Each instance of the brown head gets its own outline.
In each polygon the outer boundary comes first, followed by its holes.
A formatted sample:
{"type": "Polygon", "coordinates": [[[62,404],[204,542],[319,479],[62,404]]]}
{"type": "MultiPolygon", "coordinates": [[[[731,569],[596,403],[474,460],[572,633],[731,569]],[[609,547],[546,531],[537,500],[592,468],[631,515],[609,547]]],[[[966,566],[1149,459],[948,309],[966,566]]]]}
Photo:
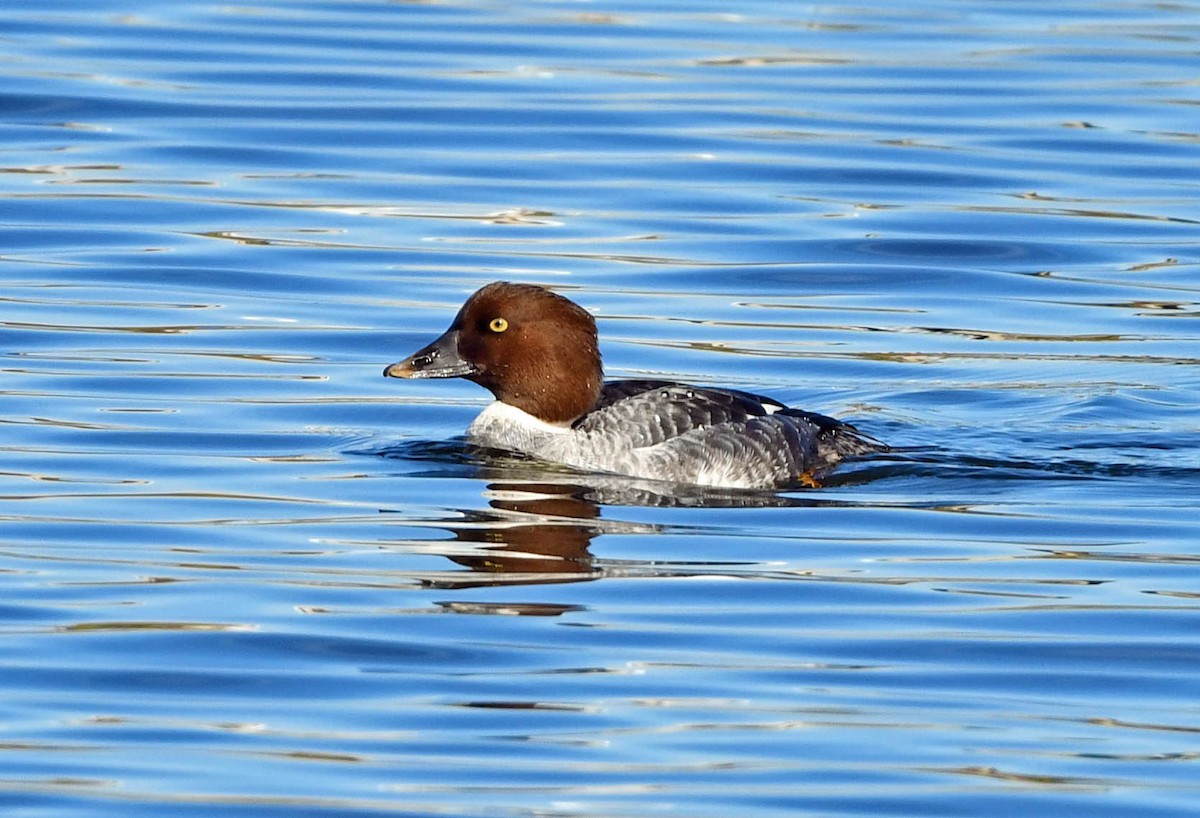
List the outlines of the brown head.
{"type": "Polygon", "coordinates": [[[590,410],[598,398],[602,382],[602,370],[595,323],[590,314],[566,298],[536,285],[495,282],[477,291],[467,300],[446,332],[435,341],[404,360],[385,368],[385,376],[407,378],[464,377],[489,389],[497,399],[552,424],[566,424],[590,410]]]}

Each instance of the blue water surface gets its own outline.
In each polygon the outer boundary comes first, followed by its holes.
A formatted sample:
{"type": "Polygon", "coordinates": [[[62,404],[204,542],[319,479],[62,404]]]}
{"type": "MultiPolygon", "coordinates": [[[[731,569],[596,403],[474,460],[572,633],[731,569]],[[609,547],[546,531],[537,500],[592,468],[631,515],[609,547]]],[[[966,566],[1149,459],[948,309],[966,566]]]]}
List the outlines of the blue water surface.
{"type": "Polygon", "coordinates": [[[844,6],[796,3],[302,0],[246,5],[67,0],[6,3],[0,17],[0,807],[7,816],[422,816],[554,818],[837,816],[1194,816],[1200,790],[1200,7],[1195,2],[958,0],[844,6]],[[748,389],[849,420],[898,450],[842,468],[822,488],[773,493],[708,491],[589,474],[473,451],[460,436],[489,395],[466,381],[385,381],[380,370],[440,334],[470,291],[497,278],[551,285],[597,314],[609,376],[669,378],[748,389]]]}

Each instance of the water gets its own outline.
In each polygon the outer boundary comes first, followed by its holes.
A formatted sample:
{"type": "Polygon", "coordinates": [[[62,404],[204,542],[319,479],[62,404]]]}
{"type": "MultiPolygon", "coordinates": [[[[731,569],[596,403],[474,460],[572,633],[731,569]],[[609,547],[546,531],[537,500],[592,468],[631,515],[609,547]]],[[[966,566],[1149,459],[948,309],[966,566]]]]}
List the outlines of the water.
{"type": "Polygon", "coordinates": [[[1195,815],[1200,749],[1199,575],[1200,141],[1197,125],[1200,5],[1127,2],[945,2],[865,5],[528,2],[193,4],[9,3],[0,14],[0,570],[3,574],[0,799],[5,816],[352,816],[1195,815]],[[608,373],[740,386],[848,419],[905,451],[843,469],[823,489],[774,494],[685,491],[481,457],[456,438],[487,400],[471,383],[384,381],[380,369],[439,334],[470,290],[499,277],[553,285],[598,314],[608,373]]]}

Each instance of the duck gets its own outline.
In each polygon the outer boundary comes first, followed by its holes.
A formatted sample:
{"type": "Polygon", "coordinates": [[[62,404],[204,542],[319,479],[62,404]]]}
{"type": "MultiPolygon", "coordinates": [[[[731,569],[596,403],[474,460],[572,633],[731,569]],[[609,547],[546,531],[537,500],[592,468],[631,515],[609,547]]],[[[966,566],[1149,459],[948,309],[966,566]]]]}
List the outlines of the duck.
{"type": "Polygon", "coordinates": [[[888,450],[886,446],[850,424],[824,415],[788,406],[772,398],[745,391],[653,379],[605,380],[594,316],[567,297],[539,285],[498,281],[483,286],[467,299],[445,332],[415,353],[384,368],[383,376],[403,379],[464,378],[488,389],[495,398],[467,428],[467,439],[477,446],[517,453],[584,471],[723,489],[820,488],[824,475],[842,460],[888,450]]]}

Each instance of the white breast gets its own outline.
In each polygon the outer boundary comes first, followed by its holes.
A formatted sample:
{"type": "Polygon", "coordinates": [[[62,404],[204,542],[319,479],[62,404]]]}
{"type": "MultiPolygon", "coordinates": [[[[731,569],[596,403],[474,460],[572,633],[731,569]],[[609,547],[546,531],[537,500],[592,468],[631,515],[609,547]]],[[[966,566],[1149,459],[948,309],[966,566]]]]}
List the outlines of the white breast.
{"type": "Polygon", "coordinates": [[[571,433],[570,426],[547,423],[516,407],[496,400],[485,408],[469,427],[466,434],[483,445],[533,453],[543,448],[550,439],[571,433]]]}

